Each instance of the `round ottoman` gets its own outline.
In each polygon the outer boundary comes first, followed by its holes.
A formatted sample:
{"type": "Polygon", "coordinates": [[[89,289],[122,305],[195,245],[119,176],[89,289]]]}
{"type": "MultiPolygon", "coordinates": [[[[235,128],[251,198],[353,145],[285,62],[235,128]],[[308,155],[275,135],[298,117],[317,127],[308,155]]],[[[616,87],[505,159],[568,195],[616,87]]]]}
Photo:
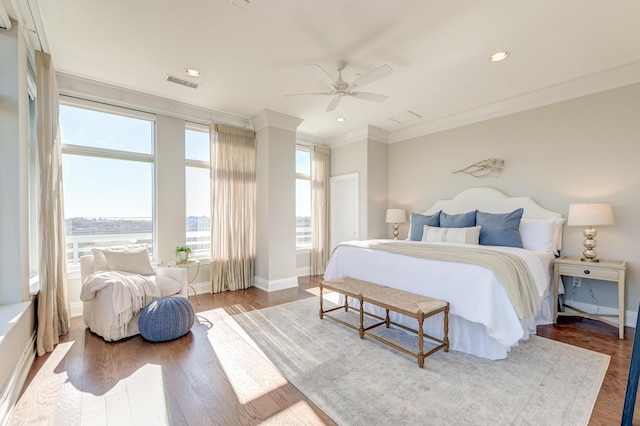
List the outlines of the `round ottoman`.
{"type": "Polygon", "coordinates": [[[161,342],[176,339],[188,333],[193,325],[195,318],[194,308],[189,300],[183,297],[165,297],[152,302],[143,309],[139,318],[138,326],[141,334],[146,340],[154,342],[161,342]]]}

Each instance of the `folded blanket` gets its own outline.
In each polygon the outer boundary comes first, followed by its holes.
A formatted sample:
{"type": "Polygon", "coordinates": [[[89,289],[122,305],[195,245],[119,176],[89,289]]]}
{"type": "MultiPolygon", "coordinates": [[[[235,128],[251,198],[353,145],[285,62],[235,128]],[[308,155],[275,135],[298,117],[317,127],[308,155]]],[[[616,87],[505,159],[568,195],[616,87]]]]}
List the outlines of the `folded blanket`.
{"type": "Polygon", "coordinates": [[[130,322],[134,315],[141,311],[145,306],[161,297],[161,291],[152,279],[146,276],[118,271],[101,270],[93,273],[86,278],[83,284],[80,297],[81,301],[90,301],[94,299],[98,291],[110,285],[113,285],[113,308],[116,316],[114,323],[119,328],[123,328],[126,332],[126,326],[130,322]]]}

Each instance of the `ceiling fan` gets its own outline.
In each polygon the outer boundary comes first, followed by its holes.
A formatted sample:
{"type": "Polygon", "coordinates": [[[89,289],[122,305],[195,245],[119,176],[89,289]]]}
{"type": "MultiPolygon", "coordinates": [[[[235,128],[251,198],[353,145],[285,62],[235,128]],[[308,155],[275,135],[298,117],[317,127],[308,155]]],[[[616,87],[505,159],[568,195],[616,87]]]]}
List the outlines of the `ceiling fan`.
{"type": "Polygon", "coordinates": [[[329,112],[335,110],[342,98],[348,96],[357,99],[379,102],[384,101],[389,97],[385,95],[355,91],[355,90],[367,84],[369,84],[392,73],[392,68],[386,64],[372,70],[350,83],[344,81],[341,74],[346,66],[346,61],[339,61],[337,64],[338,76],[335,80],[321,67],[316,64],[308,65],[319,79],[329,85],[328,91],[324,92],[316,92],[285,95],[289,96],[320,95],[333,96],[325,111],[329,112]]]}

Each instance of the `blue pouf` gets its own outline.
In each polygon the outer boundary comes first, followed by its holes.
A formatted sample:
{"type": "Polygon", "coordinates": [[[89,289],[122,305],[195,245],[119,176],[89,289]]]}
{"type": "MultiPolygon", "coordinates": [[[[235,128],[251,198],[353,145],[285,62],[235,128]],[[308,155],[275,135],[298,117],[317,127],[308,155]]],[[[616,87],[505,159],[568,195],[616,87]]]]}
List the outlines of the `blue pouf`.
{"type": "Polygon", "coordinates": [[[166,297],[157,300],[146,306],[141,313],[138,324],[141,335],[148,341],[157,342],[161,342],[176,339],[188,333],[193,325],[195,318],[194,308],[189,300],[183,297],[166,297]]]}

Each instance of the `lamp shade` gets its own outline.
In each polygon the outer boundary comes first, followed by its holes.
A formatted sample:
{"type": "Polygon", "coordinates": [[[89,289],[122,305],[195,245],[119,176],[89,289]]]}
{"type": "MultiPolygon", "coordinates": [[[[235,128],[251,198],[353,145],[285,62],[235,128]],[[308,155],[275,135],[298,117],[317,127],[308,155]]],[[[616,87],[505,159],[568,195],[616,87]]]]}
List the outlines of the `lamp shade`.
{"type": "Polygon", "coordinates": [[[406,211],[403,209],[387,209],[386,214],[386,223],[405,223],[406,221],[406,211]]]}
{"type": "Polygon", "coordinates": [[[585,203],[583,204],[570,204],[569,209],[567,225],[572,226],[591,226],[595,225],[599,226],[606,225],[613,225],[614,223],[612,210],[610,203],[585,203]]]}

